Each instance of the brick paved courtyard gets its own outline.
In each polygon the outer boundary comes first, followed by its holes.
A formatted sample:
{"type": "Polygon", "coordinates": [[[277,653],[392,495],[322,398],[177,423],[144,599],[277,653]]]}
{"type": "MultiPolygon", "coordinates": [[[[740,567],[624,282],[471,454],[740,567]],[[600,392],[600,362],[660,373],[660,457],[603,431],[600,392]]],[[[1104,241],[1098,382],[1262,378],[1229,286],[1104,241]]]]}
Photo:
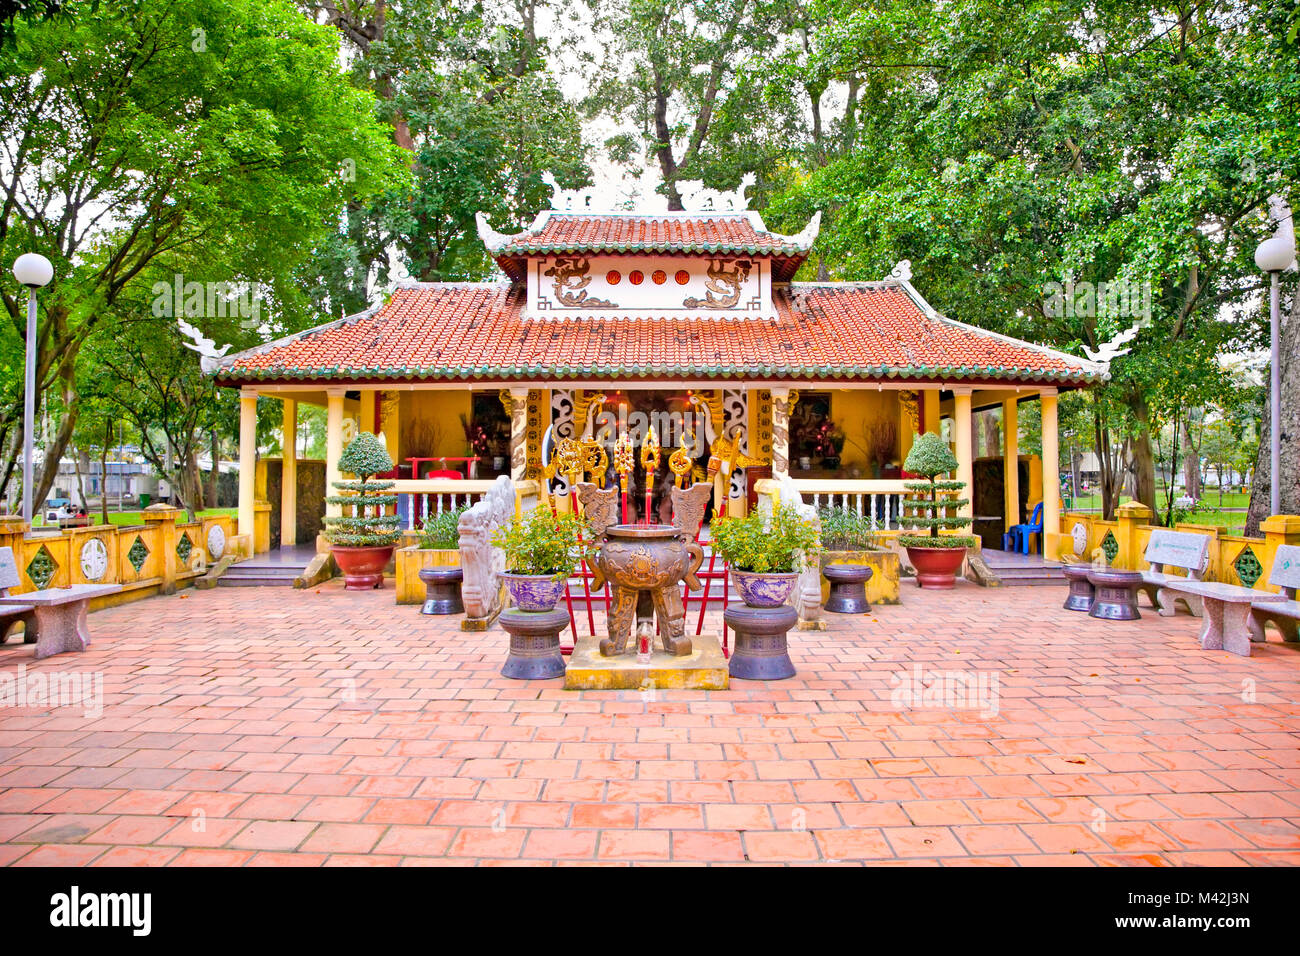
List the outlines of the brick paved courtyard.
{"type": "Polygon", "coordinates": [[[1300,862],[1300,652],[1272,641],[1248,659],[1198,649],[1198,621],[1186,616],[1107,624],[1059,609],[1064,589],[961,587],[947,594],[904,587],[904,604],[791,637],[797,678],[770,684],[735,682],[729,692],[565,692],[557,681],[517,682],[499,677],[506,639],[499,627],[478,635],[392,603],[392,590],[352,595],[337,580],[315,591],[224,589],[152,599],[91,615],[95,643],[87,653],[34,662],[30,646],[0,647],[0,675],[103,672],[103,714],[88,718],[81,707],[0,709],[0,861],[21,864],[185,864],[198,865],[672,863],[1157,864],[1275,864],[1300,862]],[[969,670],[998,677],[998,712],[891,704],[897,673],[969,670]]]}

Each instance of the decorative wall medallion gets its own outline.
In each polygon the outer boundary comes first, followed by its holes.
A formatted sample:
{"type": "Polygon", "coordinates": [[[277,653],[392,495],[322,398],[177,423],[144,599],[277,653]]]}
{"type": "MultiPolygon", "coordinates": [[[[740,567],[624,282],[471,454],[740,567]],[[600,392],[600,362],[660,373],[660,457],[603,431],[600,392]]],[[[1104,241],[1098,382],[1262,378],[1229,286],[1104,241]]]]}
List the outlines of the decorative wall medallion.
{"type": "Polygon", "coordinates": [[[83,576],[90,581],[100,581],[104,576],[108,567],[108,553],[103,541],[97,538],[89,538],[83,544],[80,550],[79,557],[80,566],[83,576]]]}
{"type": "Polygon", "coordinates": [[[1248,588],[1252,588],[1262,575],[1264,569],[1251,547],[1247,545],[1234,562],[1233,566],[1242,585],[1248,588]]]}
{"type": "Polygon", "coordinates": [[[1101,548],[1107,559],[1108,563],[1113,563],[1119,550],[1118,542],[1113,533],[1108,530],[1101,543],[1101,548]]]}
{"type": "Polygon", "coordinates": [[[143,542],[141,537],[138,534],[127,554],[128,560],[134,568],[137,574],[139,574],[150,552],[148,548],[143,542]]]}
{"type": "Polygon", "coordinates": [[[214,562],[219,560],[225,552],[226,538],[222,524],[213,524],[209,529],[207,537],[207,548],[210,560],[214,562]]]}
{"type": "Polygon", "coordinates": [[[620,282],[622,277],[620,272],[617,270],[609,270],[606,275],[606,282],[611,285],[616,285],[620,282]]]}
{"type": "Polygon", "coordinates": [[[707,270],[706,293],[703,299],[696,297],[687,297],[683,302],[684,307],[728,310],[736,308],[741,298],[743,286],[749,276],[752,265],[751,260],[712,259],[707,270]]]}
{"type": "Polygon", "coordinates": [[[1086,556],[1086,551],[1088,535],[1086,526],[1081,522],[1076,522],[1073,526],[1071,533],[1073,541],[1074,553],[1081,556],[1086,556]]]}
{"type": "Polygon", "coordinates": [[[182,565],[188,568],[190,556],[193,550],[193,544],[187,532],[183,532],[178,539],[176,546],[177,555],[182,565]]]}
{"type": "Polygon", "coordinates": [[[591,283],[589,259],[579,257],[560,257],[555,260],[555,264],[543,272],[544,276],[553,279],[552,291],[557,301],[564,306],[598,309],[616,308],[615,302],[590,296],[585,288],[591,283]]]}
{"type": "Polygon", "coordinates": [[[56,564],[47,548],[43,544],[33,557],[26,570],[30,580],[36,585],[37,589],[45,589],[49,584],[55,575],[57,568],[56,564]]]}
{"type": "Polygon", "coordinates": [[[639,270],[633,270],[628,277],[630,282],[634,285],[640,285],[645,279],[644,273],[639,270]]]}
{"type": "Polygon", "coordinates": [[[675,274],[675,281],[680,285],[686,285],[690,279],[690,273],[685,270],[678,270],[675,274]]]}
{"type": "Polygon", "coordinates": [[[652,275],[652,281],[657,285],[661,285],[665,283],[667,279],[667,273],[663,270],[656,270],[652,275]]]}

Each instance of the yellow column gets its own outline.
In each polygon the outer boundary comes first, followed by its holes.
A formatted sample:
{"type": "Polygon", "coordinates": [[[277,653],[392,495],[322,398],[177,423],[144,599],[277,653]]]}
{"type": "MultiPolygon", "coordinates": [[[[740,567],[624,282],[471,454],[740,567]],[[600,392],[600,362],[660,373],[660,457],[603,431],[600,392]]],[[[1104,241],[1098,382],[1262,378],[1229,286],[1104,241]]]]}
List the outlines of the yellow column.
{"type": "Polygon", "coordinates": [[[297,470],[296,465],[297,426],[297,401],[286,397],[282,402],[282,466],[281,489],[281,546],[296,545],[297,470]]]}
{"type": "Polygon", "coordinates": [[[961,495],[968,503],[959,509],[959,516],[973,518],[973,466],[972,433],[971,388],[954,388],[953,422],[954,428],[955,455],[958,462],[956,480],[966,483],[961,495]]]}
{"type": "Polygon", "coordinates": [[[1276,593],[1280,589],[1275,586],[1268,586],[1266,582],[1272,570],[1278,547],[1284,545],[1300,545],[1300,516],[1288,515],[1272,515],[1265,519],[1260,526],[1265,538],[1265,554],[1260,556],[1266,572],[1261,575],[1254,587],[1276,593]]]}
{"type": "MultiPolygon", "coordinates": [[[[326,455],[326,495],[338,494],[333,484],[341,479],[338,463],[342,453],[342,428],[345,390],[341,388],[329,388],[327,392],[327,432],[326,455]]],[[[340,505],[326,504],[326,514],[333,516],[341,513],[340,505]]]]}
{"type": "Polygon", "coordinates": [[[360,392],[359,431],[375,433],[375,410],[378,394],[374,389],[367,389],[360,392]]]}
{"type": "Polygon", "coordinates": [[[1003,402],[1004,466],[1005,526],[1008,531],[1013,524],[1019,523],[1019,482],[1018,459],[1018,406],[1014,397],[1003,402]]]}
{"type": "Polygon", "coordinates": [[[1058,397],[1055,389],[1041,391],[1043,483],[1043,557],[1048,560],[1057,560],[1061,525],[1058,426],[1058,397]]]}
{"type": "Polygon", "coordinates": [[[251,543],[254,532],[254,516],[257,440],[257,394],[255,390],[241,390],[240,401],[240,448],[238,530],[238,535],[248,535],[251,543]]]}
{"type": "MultiPolygon", "coordinates": [[[[1116,512],[1116,542],[1119,547],[1111,566],[1132,571],[1138,569],[1144,549],[1138,528],[1149,524],[1153,514],[1146,505],[1136,501],[1131,501],[1117,507],[1116,512]]],[[[1044,510],[1044,527],[1046,532],[1046,504],[1044,510]]]]}
{"type": "Polygon", "coordinates": [[[941,429],[940,392],[937,388],[923,390],[923,402],[921,432],[939,434],[941,429]]]}

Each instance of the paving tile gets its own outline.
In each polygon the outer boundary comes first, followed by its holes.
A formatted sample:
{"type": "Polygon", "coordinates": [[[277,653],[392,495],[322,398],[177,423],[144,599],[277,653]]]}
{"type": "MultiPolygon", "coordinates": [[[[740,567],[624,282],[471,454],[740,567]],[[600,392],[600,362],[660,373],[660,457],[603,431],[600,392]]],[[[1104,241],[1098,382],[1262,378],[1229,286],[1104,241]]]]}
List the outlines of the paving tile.
{"type": "MultiPolygon", "coordinates": [[[[665,691],[652,705],[616,692],[563,692],[555,682],[517,683],[496,673],[504,646],[499,628],[476,634],[392,605],[392,590],[350,594],[333,581],[310,591],[216,588],[97,611],[91,625],[101,636],[77,661],[116,675],[99,719],[7,726],[0,733],[0,865],[212,865],[718,864],[1097,865],[1298,865],[1300,857],[1300,726],[1294,656],[1270,642],[1245,659],[1198,649],[1198,621],[1184,614],[1120,626],[1069,614],[1039,588],[979,589],[962,584],[946,595],[907,588],[900,606],[880,609],[869,621],[833,618],[826,631],[791,633],[797,677],[779,684],[737,681],[729,692],[665,691]],[[914,664],[936,669],[996,666],[1002,675],[999,714],[992,721],[964,711],[889,705],[890,677],[914,664]],[[333,702],[342,674],[356,675],[366,705],[345,710],[333,702]],[[1244,704],[1233,691],[1247,677],[1256,683],[1258,704],[1244,704]]],[[[0,673],[15,670],[31,650],[0,645],[0,673]]]]}

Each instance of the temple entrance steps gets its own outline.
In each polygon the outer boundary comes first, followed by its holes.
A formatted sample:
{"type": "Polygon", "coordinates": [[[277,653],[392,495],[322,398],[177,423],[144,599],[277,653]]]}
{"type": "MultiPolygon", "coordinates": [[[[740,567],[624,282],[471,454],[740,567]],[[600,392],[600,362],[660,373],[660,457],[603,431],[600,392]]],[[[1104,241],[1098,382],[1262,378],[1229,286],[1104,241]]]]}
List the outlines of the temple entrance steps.
{"type": "Polygon", "coordinates": [[[1044,561],[1040,554],[1025,555],[1017,552],[1008,552],[989,549],[982,549],[981,554],[987,566],[996,577],[1000,586],[1048,586],[1052,585],[1067,586],[1067,582],[1061,567],[1058,563],[1044,561]]]}
{"type": "Polygon", "coordinates": [[[316,553],[314,544],[280,548],[264,554],[259,554],[248,560],[237,563],[228,568],[217,581],[217,587],[242,587],[265,586],[293,587],[296,579],[301,576],[316,553]]]}

